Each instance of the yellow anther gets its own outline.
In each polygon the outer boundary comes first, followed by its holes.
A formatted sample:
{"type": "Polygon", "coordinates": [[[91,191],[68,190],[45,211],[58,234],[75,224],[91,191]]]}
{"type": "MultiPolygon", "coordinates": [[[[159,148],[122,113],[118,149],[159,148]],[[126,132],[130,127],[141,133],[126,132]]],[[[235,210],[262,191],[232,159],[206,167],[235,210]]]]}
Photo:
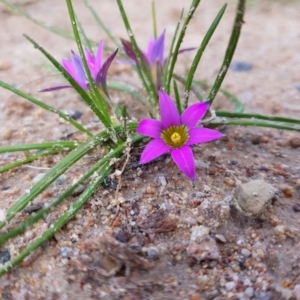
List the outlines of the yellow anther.
{"type": "Polygon", "coordinates": [[[171,135],[171,139],[174,144],[178,145],[181,141],[181,137],[179,133],[175,132],[171,135]]]}

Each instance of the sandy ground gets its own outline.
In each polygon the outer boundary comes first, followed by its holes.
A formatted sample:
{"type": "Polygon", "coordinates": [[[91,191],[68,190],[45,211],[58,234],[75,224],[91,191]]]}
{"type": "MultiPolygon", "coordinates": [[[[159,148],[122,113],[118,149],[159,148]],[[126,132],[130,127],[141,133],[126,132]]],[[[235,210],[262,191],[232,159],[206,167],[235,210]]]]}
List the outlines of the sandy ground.
{"type": "MultiPolygon", "coordinates": [[[[300,299],[300,265],[299,220],[300,200],[299,133],[249,127],[224,127],[219,129],[227,136],[220,141],[195,147],[194,151],[197,165],[197,179],[194,185],[180,173],[168,156],[141,168],[136,165],[141,149],[134,151],[131,162],[123,176],[120,196],[123,203],[117,216],[114,183],[109,183],[98,190],[91,200],[69,224],[19,267],[0,279],[0,299],[246,299],[300,299]],[[237,185],[261,178],[276,189],[276,194],[262,219],[246,217],[234,208],[231,199],[237,185]]],[[[234,60],[254,64],[249,72],[229,72],[222,86],[240,98],[248,111],[299,118],[300,106],[300,93],[294,85],[300,84],[299,70],[300,60],[299,2],[251,1],[247,10],[241,38],[234,60]]],[[[24,39],[23,33],[28,34],[59,60],[68,56],[70,49],[76,49],[74,43],[48,32],[22,17],[7,12],[1,4],[0,9],[0,79],[32,93],[47,103],[61,109],[76,109],[82,112],[81,122],[86,125],[96,124],[94,117],[83,103],[70,91],[39,95],[36,90],[61,82],[60,78],[47,76],[56,73],[45,58],[24,39]]],[[[0,145],[36,142],[64,138],[74,130],[56,117],[33,106],[1,89],[0,114],[0,145]]],[[[37,175],[45,172],[64,156],[59,155],[49,159],[42,159],[0,176],[0,209],[6,209],[32,185],[37,175]]],[[[230,1],[223,19],[204,55],[197,71],[197,79],[213,81],[218,71],[229,36],[234,16],[235,2],[230,1]]],[[[68,30],[70,26],[64,1],[44,0],[21,6],[36,18],[68,30]]],[[[203,0],[191,24],[185,39],[185,47],[197,46],[223,2],[203,0]]],[[[124,1],[139,45],[146,45],[151,33],[150,1],[124,1]]],[[[48,203],[103,154],[99,150],[89,154],[37,199],[34,203],[48,203]]],[[[2,258],[4,252],[14,256],[51,224],[74,200],[74,196],[24,235],[11,241],[1,249],[2,258]]],[[[116,37],[127,37],[116,4],[108,0],[90,1],[116,37]]],[[[181,0],[157,4],[159,30],[166,29],[168,46],[182,6],[181,0]]],[[[89,37],[97,43],[101,38],[110,43],[80,0],[72,2],[89,37]]],[[[136,79],[126,69],[114,63],[110,78],[126,81],[136,79]]],[[[128,96],[112,92],[113,101],[127,102],[131,113],[145,114],[128,96]]],[[[193,55],[186,53],[180,57],[176,72],[187,72],[193,55]]],[[[17,159],[20,154],[8,153],[0,157],[0,167],[17,159]]],[[[231,103],[219,94],[214,108],[230,109],[231,103]]],[[[26,219],[28,215],[18,215],[16,222],[26,219]]],[[[73,138],[82,139],[80,134],[73,138]]]]}

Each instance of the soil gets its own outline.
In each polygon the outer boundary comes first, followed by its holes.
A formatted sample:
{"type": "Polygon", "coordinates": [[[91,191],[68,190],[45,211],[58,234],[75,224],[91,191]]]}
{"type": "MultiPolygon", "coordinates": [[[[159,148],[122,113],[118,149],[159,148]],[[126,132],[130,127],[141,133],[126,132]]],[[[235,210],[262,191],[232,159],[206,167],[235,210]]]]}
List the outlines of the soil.
{"type": "MultiPolygon", "coordinates": [[[[246,299],[300,299],[300,178],[299,133],[265,128],[226,126],[218,129],[226,135],[221,141],[196,146],[194,150],[197,167],[197,178],[194,184],[182,175],[168,155],[143,167],[137,164],[143,146],[135,148],[122,178],[121,189],[116,200],[116,180],[108,180],[95,194],[90,201],[64,228],[19,266],[0,279],[1,299],[246,299]],[[245,216],[233,206],[232,197],[237,186],[260,178],[276,188],[276,195],[269,202],[263,219],[245,216]]],[[[300,62],[299,1],[249,1],[242,33],[234,61],[252,64],[251,70],[239,72],[230,69],[222,87],[239,97],[247,111],[298,118],[300,113],[299,68],[300,62]]],[[[48,75],[56,73],[47,61],[21,34],[27,33],[59,60],[63,57],[68,57],[70,49],[76,49],[75,43],[48,32],[25,18],[8,11],[0,4],[1,41],[0,58],[0,79],[17,87],[62,110],[75,109],[83,113],[80,122],[96,132],[102,128],[87,107],[71,90],[41,94],[37,90],[63,82],[61,77],[48,75]]],[[[82,141],[85,137],[57,117],[2,89],[0,105],[0,133],[2,146],[72,138],[82,141]]],[[[0,208],[3,212],[33,185],[35,181],[67,153],[44,158],[0,175],[0,208]]],[[[227,10],[204,55],[195,77],[212,83],[221,64],[234,18],[235,2],[230,0],[227,10]]],[[[85,157],[34,201],[35,207],[29,207],[26,213],[18,215],[10,227],[24,220],[40,206],[50,202],[104,154],[98,149],[85,157]]],[[[38,19],[61,28],[70,29],[65,2],[59,0],[45,1],[18,1],[20,6],[38,19]]],[[[70,197],[59,208],[21,236],[10,241],[0,251],[1,261],[6,257],[16,255],[53,223],[77,197],[70,197]]],[[[184,39],[186,47],[197,46],[223,3],[223,1],[202,1],[184,39]]],[[[152,31],[150,8],[152,2],[128,0],[125,4],[132,26],[140,45],[146,45],[152,31]]],[[[166,29],[168,49],[183,2],[177,1],[157,3],[157,21],[160,29],[166,29]]],[[[127,37],[116,4],[108,0],[90,1],[116,37],[127,37]]],[[[75,10],[89,37],[97,43],[101,38],[109,45],[109,40],[80,1],[74,1],[75,10]]],[[[137,86],[139,82],[126,66],[114,62],[110,72],[110,79],[128,81],[137,86]]],[[[123,94],[111,92],[112,101],[128,103],[130,114],[139,118],[146,114],[145,109],[123,94]]],[[[192,60],[192,52],[180,55],[176,73],[186,74],[192,60]]],[[[214,105],[214,109],[232,109],[232,103],[219,94],[214,105]]],[[[27,154],[9,153],[0,156],[0,167],[27,154]]],[[[115,168],[122,169],[124,159],[115,168]]]]}

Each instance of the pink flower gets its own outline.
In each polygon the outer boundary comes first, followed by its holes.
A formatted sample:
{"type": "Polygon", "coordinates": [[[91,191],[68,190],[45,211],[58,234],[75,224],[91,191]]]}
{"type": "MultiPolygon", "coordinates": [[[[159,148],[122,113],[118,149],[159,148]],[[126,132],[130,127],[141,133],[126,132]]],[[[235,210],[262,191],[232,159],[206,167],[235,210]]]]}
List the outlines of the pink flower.
{"type": "MultiPolygon", "coordinates": [[[[116,55],[118,50],[114,51],[103,64],[103,43],[101,40],[97,49],[96,57],[87,49],[85,51],[85,55],[87,62],[89,68],[92,76],[97,86],[99,86],[106,94],[106,80],[108,69],[116,55]]],[[[88,79],[84,69],[83,63],[80,56],[71,50],[71,60],[63,59],[62,62],[63,66],[65,69],[76,81],[84,90],[88,90],[89,86],[88,79]]],[[[56,90],[66,88],[73,87],[70,85],[62,85],[48,88],[41,90],[43,92],[56,90]]]]}
{"type": "Polygon", "coordinates": [[[218,131],[206,128],[201,128],[197,127],[197,123],[204,117],[209,107],[209,103],[207,102],[197,103],[190,106],[180,115],[171,97],[161,89],[159,92],[159,105],[161,117],[161,121],[150,119],[145,119],[140,122],[136,131],[140,134],[153,138],[145,148],[140,159],[140,163],[144,164],[168,152],[170,152],[172,158],[178,167],[186,176],[192,180],[195,180],[196,172],[194,156],[191,147],[193,145],[208,142],[221,138],[223,135],[218,131]]]}

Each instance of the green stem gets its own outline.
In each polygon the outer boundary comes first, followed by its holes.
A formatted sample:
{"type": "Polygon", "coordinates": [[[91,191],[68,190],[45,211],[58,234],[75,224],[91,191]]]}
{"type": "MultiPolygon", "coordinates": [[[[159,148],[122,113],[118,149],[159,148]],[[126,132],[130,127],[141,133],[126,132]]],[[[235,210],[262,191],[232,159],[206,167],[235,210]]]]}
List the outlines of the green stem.
{"type": "Polygon", "coordinates": [[[236,15],[231,35],[225,54],[224,60],[218,73],[212,88],[208,96],[208,101],[212,104],[219,89],[226,75],[234,54],[239,38],[241,31],[245,9],[245,4],[246,0],[239,0],[238,3],[236,11],[236,15]]]}

